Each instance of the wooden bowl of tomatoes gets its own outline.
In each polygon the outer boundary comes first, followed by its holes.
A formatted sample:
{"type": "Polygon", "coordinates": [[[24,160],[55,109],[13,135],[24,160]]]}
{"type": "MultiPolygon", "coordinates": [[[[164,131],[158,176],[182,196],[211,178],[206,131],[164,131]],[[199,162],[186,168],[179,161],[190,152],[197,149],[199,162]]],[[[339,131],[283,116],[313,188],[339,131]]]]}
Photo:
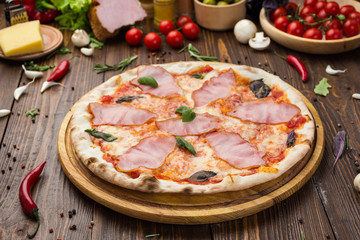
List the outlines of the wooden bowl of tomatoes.
{"type": "Polygon", "coordinates": [[[349,0],[335,0],[329,1],[307,0],[303,1],[297,0],[290,0],[286,6],[280,6],[273,10],[268,10],[262,9],[259,17],[260,23],[264,31],[271,39],[288,48],[301,52],[316,54],[335,54],[349,51],[360,47],[360,2],[349,0]]]}

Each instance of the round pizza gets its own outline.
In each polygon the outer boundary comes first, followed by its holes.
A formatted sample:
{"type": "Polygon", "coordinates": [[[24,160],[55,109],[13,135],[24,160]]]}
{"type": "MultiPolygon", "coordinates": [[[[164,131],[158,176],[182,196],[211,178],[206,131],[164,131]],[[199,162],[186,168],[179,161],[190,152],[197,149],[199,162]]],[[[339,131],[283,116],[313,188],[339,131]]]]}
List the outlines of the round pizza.
{"type": "Polygon", "coordinates": [[[70,124],[72,145],[79,160],[97,176],[109,182],[125,188],[147,192],[206,194],[241,190],[270,181],[285,173],[299,162],[304,161],[304,156],[310,151],[315,132],[314,121],[308,109],[297,92],[289,85],[276,76],[257,68],[246,66],[221,63],[197,62],[178,62],[169,64],[140,66],[113,77],[89,92],[75,104],[70,124]]]}

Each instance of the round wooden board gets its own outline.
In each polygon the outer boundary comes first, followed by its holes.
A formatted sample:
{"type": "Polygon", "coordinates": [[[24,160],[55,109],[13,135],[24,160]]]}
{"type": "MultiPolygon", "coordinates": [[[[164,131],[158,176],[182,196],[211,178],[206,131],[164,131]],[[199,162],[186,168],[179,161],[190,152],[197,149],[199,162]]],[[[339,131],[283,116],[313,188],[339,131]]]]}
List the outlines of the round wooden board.
{"type": "Polygon", "coordinates": [[[109,183],[94,175],[91,171],[87,169],[74,153],[71,142],[69,125],[72,114],[71,110],[66,116],[61,125],[58,136],[58,152],[63,170],[73,184],[86,195],[97,202],[123,214],[137,218],[154,222],[178,224],[200,224],[220,222],[237,219],[243,217],[262,211],[287,198],[297,191],[309,180],[316,170],[320,163],[324,149],[324,132],[322,123],[318,114],[313,106],[302,94],[297,91],[301,96],[312,114],[316,124],[316,137],[311,150],[302,161],[280,177],[272,181],[252,187],[246,190],[205,195],[169,194],[160,194],[139,192],[123,188],[109,183]]]}
{"type": "Polygon", "coordinates": [[[43,37],[43,43],[44,47],[43,51],[35,53],[28,54],[16,56],[8,56],[10,57],[5,56],[1,50],[0,51],[0,58],[17,61],[24,61],[36,59],[45,56],[49,54],[60,46],[63,40],[63,35],[57,28],[47,25],[40,25],[41,32],[43,37]]]}

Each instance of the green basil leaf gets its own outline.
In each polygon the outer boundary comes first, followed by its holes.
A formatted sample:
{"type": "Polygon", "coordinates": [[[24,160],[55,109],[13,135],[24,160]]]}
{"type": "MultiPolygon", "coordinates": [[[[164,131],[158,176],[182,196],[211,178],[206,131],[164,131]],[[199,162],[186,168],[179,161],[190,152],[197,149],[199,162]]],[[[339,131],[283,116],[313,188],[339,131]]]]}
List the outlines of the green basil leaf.
{"type": "Polygon", "coordinates": [[[179,147],[180,147],[189,151],[194,155],[196,155],[196,152],[194,148],[191,143],[190,143],[181,137],[176,137],[176,141],[179,147]]]}
{"type": "Polygon", "coordinates": [[[206,74],[197,73],[191,76],[193,78],[200,79],[204,79],[205,75],[206,74]]]}
{"type": "Polygon", "coordinates": [[[150,86],[155,88],[158,87],[158,83],[157,82],[153,77],[149,76],[143,76],[145,77],[141,77],[137,79],[137,80],[140,84],[150,86]]]}
{"type": "Polygon", "coordinates": [[[85,132],[87,132],[91,134],[93,136],[97,138],[100,138],[108,142],[111,142],[117,139],[118,138],[110,134],[98,131],[95,129],[86,129],[85,132]]]}
{"type": "Polygon", "coordinates": [[[182,114],[182,122],[189,122],[195,119],[196,115],[195,111],[194,113],[193,110],[195,108],[190,108],[185,106],[181,106],[176,109],[176,113],[177,112],[182,114]]]}

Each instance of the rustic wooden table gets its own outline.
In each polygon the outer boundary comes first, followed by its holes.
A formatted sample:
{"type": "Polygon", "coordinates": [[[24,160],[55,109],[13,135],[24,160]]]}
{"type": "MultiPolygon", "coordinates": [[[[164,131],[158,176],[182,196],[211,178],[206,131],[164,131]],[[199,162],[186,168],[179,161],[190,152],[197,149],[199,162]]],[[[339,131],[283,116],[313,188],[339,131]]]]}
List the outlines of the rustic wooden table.
{"type": "MultiPolygon", "coordinates": [[[[203,55],[219,56],[220,61],[262,68],[279,76],[297,89],[309,99],[319,113],[325,129],[325,151],[320,166],[311,179],[301,189],[285,200],[262,212],[236,220],[212,224],[194,225],[176,225],[156,223],[137,219],[121,214],[101,205],[86,196],[72,184],[62,170],[57,152],[57,137],[59,128],[68,111],[78,99],[90,90],[120,71],[98,74],[92,69],[94,64],[115,64],[129,56],[138,55],[138,60],[127,69],[143,64],[164,63],[191,60],[187,54],[179,54],[164,42],[160,51],[153,54],[144,47],[130,47],[124,40],[124,31],[118,37],[108,40],[102,50],[96,50],[94,57],[85,57],[70,42],[71,31],[63,31],[64,37],[63,46],[71,50],[72,54],[58,55],[48,60],[42,59],[34,61],[40,65],[49,64],[57,64],[62,60],[72,58],[70,70],[61,82],[67,87],[55,87],[40,95],[41,83],[53,70],[46,71],[42,80],[37,80],[18,101],[14,100],[13,93],[16,88],[29,82],[21,68],[22,62],[7,61],[2,59],[0,63],[0,109],[11,109],[11,115],[0,119],[0,239],[26,239],[26,233],[34,228],[35,222],[31,220],[23,213],[18,197],[18,190],[22,179],[29,171],[43,161],[47,161],[44,172],[32,191],[34,199],[40,209],[41,227],[35,239],[148,239],[150,234],[159,234],[153,239],[360,239],[360,194],[353,189],[353,180],[359,170],[357,162],[360,158],[359,115],[360,101],[351,98],[351,94],[360,91],[359,79],[360,73],[359,63],[360,49],[346,53],[333,55],[309,55],[287,49],[273,42],[268,50],[259,52],[237,42],[232,31],[214,32],[202,29],[199,38],[192,42],[203,55]],[[331,167],[334,161],[332,146],[334,137],[340,130],[345,130],[349,136],[352,152],[348,155],[344,154],[333,171],[331,167]],[[293,54],[303,60],[309,72],[310,77],[307,83],[302,82],[296,70],[274,54],[273,49],[284,55],[293,54]],[[327,97],[316,96],[313,89],[322,77],[327,77],[332,87],[327,97]],[[336,76],[328,75],[325,71],[327,64],[339,69],[348,69],[346,73],[336,76]],[[25,116],[25,111],[35,107],[41,109],[34,124],[30,118],[25,116]],[[69,217],[67,212],[76,209],[76,215],[69,217]],[[69,229],[71,225],[76,225],[76,230],[69,229]],[[94,225],[90,228],[92,220],[94,225]]],[[[140,24],[144,32],[148,32],[153,28],[150,20],[140,24]]],[[[4,17],[0,17],[0,26],[5,27],[4,17]]]]}

